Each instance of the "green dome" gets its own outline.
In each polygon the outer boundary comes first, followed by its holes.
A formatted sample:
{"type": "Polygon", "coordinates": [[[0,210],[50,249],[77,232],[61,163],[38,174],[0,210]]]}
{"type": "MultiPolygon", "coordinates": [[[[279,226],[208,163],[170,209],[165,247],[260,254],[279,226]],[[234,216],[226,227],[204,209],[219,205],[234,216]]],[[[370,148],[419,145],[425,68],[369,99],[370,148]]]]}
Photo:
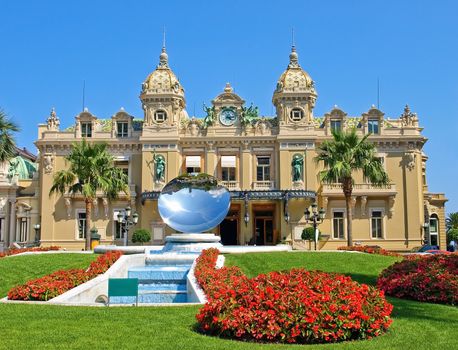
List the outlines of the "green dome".
{"type": "Polygon", "coordinates": [[[37,164],[30,161],[20,156],[18,156],[11,159],[9,163],[10,163],[8,174],[9,177],[12,177],[17,174],[20,181],[21,180],[32,179],[34,174],[37,170],[37,164]]]}

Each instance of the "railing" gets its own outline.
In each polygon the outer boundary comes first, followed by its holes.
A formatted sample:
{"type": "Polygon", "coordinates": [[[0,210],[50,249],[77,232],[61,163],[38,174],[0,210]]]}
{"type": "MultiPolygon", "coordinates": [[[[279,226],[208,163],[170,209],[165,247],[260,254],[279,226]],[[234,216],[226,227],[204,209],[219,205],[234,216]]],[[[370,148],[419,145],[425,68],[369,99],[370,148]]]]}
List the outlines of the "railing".
{"type": "Polygon", "coordinates": [[[221,181],[221,184],[227,188],[227,189],[232,190],[238,190],[240,188],[239,185],[238,181],[221,181]]]}
{"type": "MultiPolygon", "coordinates": [[[[396,194],[396,187],[394,183],[389,184],[380,186],[371,184],[363,183],[353,184],[353,193],[356,194],[372,193],[389,194],[396,194]]],[[[335,183],[333,184],[323,184],[322,191],[323,194],[328,193],[334,193],[338,194],[343,193],[342,184],[335,183]]]]}
{"type": "Polygon", "coordinates": [[[256,181],[252,183],[252,188],[255,189],[262,189],[267,190],[274,189],[275,185],[275,182],[273,181],[256,181]]]}

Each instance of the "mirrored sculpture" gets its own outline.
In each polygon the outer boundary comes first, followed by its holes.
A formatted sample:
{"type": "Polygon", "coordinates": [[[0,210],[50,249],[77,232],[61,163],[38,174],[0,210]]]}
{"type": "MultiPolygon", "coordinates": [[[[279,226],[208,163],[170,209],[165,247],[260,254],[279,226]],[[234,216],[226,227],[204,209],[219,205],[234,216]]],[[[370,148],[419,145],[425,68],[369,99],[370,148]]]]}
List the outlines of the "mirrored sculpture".
{"type": "Polygon", "coordinates": [[[199,233],[207,231],[219,225],[225,219],[230,207],[230,193],[225,187],[218,184],[216,178],[207,174],[201,173],[193,173],[179,176],[169,182],[162,190],[158,200],[158,205],[159,213],[165,223],[172,228],[180,232],[189,233],[199,233]]]}

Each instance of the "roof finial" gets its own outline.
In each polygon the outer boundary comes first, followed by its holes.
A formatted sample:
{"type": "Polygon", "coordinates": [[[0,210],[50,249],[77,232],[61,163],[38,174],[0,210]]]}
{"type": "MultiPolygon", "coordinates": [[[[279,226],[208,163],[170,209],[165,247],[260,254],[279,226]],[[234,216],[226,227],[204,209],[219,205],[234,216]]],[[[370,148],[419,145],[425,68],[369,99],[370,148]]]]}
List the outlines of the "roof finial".
{"type": "Polygon", "coordinates": [[[294,26],[292,29],[292,48],[296,47],[295,46],[295,42],[294,31],[294,26]]]}
{"type": "Polygon", "coordinates": [[[168,68],[168,56],[166,52],[166,38],[165,25],[163,28],[163,42],[162,49],[159,59],[160,57],[158,68],[168,68]]]}

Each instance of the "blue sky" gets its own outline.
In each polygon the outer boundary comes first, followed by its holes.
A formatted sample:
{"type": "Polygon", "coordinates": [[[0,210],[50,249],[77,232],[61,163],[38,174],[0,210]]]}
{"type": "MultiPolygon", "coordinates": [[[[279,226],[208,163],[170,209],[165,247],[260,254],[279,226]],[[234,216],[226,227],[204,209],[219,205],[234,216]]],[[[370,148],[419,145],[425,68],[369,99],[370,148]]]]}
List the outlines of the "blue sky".
{"type": "Polygon", "coordinates": [[[202,116],[202,102],[208,103],[219,93],[228,81],[245,100],[259,106],[262,115],[273,114],[271,100],[276,81],[287,65],[291,42],[291,27],[294,31],[301,65],[315,80],[318,93],[315,115],[321,116],[336,104],[350,115],[360,115],[377,102],[377,78],[380,78],[380,108],[390,117],[398,117],[407,102],[418,115],[428,141],[424,149],[429,157],[427,177],[431,191],[445,192],[448,198],[447,211],[458,211],[458,188],[454,174],[458,174],[457,148],[458,116],[458,2],[454,1],[166,1],[0,1],[0,43],[0,105],[23,129],[16,139],[19,145],[32,149],[37,132],[36,125],[45,121],[51,107],[55,107],[63,126],[70,126],[82,107],[82,85],[86,80],[86,107],[100,118],[108,118],[122,106],[132,115],[143,117],[138,97],[142,81],[156,66],[162,43],[162,27],[166,26],[169,63],[185,88],[188,113],[202,116]]]}

